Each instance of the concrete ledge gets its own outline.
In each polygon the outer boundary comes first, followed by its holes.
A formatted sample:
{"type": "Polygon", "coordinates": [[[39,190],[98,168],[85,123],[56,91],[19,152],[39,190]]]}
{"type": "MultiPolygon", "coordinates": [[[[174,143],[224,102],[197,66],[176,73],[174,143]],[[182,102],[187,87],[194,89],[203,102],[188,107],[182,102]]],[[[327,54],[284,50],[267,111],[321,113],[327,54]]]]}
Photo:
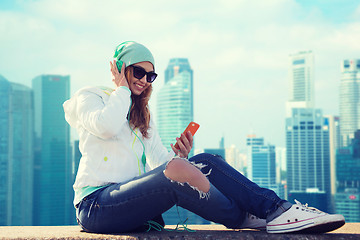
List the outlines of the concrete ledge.
{"type": "MultiPolygon", "coordinates": [[[[189,225],[188,227],[197,232],[172,232],[164,231],[160,232],[154,231],[146,233],[107,234],[93,234],[82,232],[80,226],[10,226],[0,227],[0,239],[48,239],[61,239],[65,240],[76,239],[107,239],[142,240],[149,239],[153,240],[164,239],[171,239],[175,240],[182,239],[210,239],[242,239],[251,240],[263,239],[274,240],[305,239],[309,240],[322,239],[347,240],[360,239],[360,223],[346,223],[343,227],[330,233],[324,234],[268,234],[265,232],[246,230],[232,230],[220,225],[189,225]]],[[[168,229],[173,229],[176,227],[172,225],[165,227],[168,229]]]]}

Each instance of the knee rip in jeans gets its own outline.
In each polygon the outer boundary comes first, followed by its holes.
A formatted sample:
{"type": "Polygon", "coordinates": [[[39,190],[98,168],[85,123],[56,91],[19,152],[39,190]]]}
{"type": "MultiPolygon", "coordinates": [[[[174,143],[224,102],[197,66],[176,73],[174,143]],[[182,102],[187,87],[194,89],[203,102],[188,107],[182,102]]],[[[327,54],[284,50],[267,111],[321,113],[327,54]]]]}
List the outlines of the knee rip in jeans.
{"type": "MultiPolygon", "coordinates": [[[[184,186],[186,184],[191,188],[199,193],[199,198],[202,199],[209,199],[210,195],[210,189],[206,192],[201,190],[196,186],[191,185],[189,182],[182,182],[174,180],[167,176],[167,174],[165,174],[165,172],[168,168],[168,166],[173,160],[180,159],[194,166],[201,171],[201,169],[207,166],[207,165],[200,163],[197,164],[188,160],[184,158],[176,158],[176,157],[174,158],[168,162],[164,171],[164,174],[167,179],[172,182],[179,184],[180,186],[184,186]]],[[[211,169],[207,172],[209,173],[202,173],[206,178],[208,182],[207,176],[211,174],[212,169],[211,169]]]]}

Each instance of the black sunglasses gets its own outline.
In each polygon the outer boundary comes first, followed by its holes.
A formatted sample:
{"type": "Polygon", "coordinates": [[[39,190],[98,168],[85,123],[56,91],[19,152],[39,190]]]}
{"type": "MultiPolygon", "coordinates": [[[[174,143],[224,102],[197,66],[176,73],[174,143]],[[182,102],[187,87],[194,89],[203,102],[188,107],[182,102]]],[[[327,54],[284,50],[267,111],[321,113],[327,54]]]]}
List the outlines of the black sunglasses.
{"type": "Polygon", "coordinates": [[[142,79],[146,74],[146,81],[150,83],[151,83],[156,79],[157,75],[156,73],[152,71],[153,72],[146,72],[144,68],[138,66],[132,65],[131,66],[133,69],[133,76],[138,79],[142,79]]]}

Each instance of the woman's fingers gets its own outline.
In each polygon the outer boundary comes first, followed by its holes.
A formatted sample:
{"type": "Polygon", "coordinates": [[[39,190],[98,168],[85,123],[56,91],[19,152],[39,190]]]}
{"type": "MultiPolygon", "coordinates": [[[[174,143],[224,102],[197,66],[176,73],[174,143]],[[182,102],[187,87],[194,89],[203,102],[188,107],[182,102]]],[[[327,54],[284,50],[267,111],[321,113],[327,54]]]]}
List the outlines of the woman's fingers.
{"type": "Polygon", "coordinates": [[[121,69],[121,73],[124,74],[125,70],[125,63],[123,63],[121,69]]]}
{"type": "Polygon", "coordinates": [[[171,146],[172,148],[175,153],[176,154],[181,157],[187,157],[192,147],[192,136],[190,136],[188,140],[188,138],[185,134],[181,134],[180,138],[176,138],[177,143],[178,147],[178,149],[173,146],[171,143],[171,146]]]}
{"type": "Polygon", "coordinates": [[[186,154],[186,149],[182,142],[180,138],[176,138],[177,143],[178,147],[177,145],[178,148],[174,148],[176,147],[172,144],[171,143],[172,150],[173,148],[174,153],[180,157],[184,157],[188,156],[186,154]]]}
{"type": "Polygon", "coordinates": [[[190,142],[186,135],[183,133],[181,135],[181,140],[184,146],[186,151],[189,152],[191,149],[190,142]]]}
{"type": "Polygon", "coordinates": [[[112,60],[114,61],[110,61],[110,68],[112,75],[113,79],[112,80],[118,88],[120,86],[124,86],[128,87],[128,84],[124,74],[125,70],[125,64],[122,64],[121,70],[120,72],[117,66],[116,61],[117,60],[112,60]]]}
{"type": "Polygon", "coordinates": [[[180,156],[180,149],[176,148],[175,147],[172,143],[171,146],[172,149],[176,155],[180,156]]]}
{"type": "Polygon", "coordinates": [[[179,148],[174,148],[176,147],[172,144],[171,143],[171,147],[175,154],[179,156],[180,157],[187,157],[192,148],[193,142],[193,138],[191,133],[189,132],[184,133],[181,134],[180,138],[176,138],[177,146],[179,148]]]}
{"type": "Polygon", "coordinates": [[[189,151],[192,149],[193,143],[193,137],[190,131],[188,131],[187,133],[186,131],[186,136],[189,143],[190,150],[189,151]]]}

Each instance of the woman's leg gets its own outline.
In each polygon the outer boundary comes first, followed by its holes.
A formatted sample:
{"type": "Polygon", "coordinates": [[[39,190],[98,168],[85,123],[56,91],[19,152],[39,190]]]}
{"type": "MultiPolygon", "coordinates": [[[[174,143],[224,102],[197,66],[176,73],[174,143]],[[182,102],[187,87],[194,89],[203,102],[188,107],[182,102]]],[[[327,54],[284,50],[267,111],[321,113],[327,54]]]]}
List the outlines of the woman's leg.
{"type": "Polygon", "coordinates": [[[259,187],[258,185],[248,179],[239,172],[230,166],[222,157],[211,154],[203,153],[190,158],[189,161],[199,168],[208,178],[213,185],[227,197],[234,200],[242,210],[250,213],[260,218],[266,219],[273,218],[279,215],[291,207],[293,205],[288,202],[279,198],[274,191],[268,189],[259,187]]]}
{"type": "Polygon", "coordinates": [[[164,172],[165,176],[170,179],[177,182],[183,183],[187,183],[191,186],[196,187],[199,191],[200,192],[205,193],[209,192],[210,188],[210,183],[204,174],[197,168],[190,164],[186,161],[186,160],[178,158],[180,159],[174,159],[170,162],[169,163],[164,172]]]}
{"type": "Polygon", "coordinates": [[[328,214],[302,204],[298,202],[293,205],[286,201],[281,199],[272,191],[265,188],[261,188],[257,185],[249,180],[229,165],[219,156],[208,154],[200,154],[188,160],[199,168],[203,173],[207,175],[211,183],[221,191],[224,195],[233,200],[238,204],[239,208],[251,213],[261,218],[266,218],[267,222],[266,228],[269,233],[301,232],[312,233],[322,233],[334,230],[345,224],[345,220],[343,216],[338,214],[328,214]]]}
{"type": "Polygon", "coordinates": [[[190,168],[181,168],[183,173],[187,172],[189,169],[198,171],[194,166],[182,159],[173,159],[172,161],[136,178],[124,183],[113,184],[96,192],[82,201],[78,207],[78,220],[85,230],[91,232],[100,232],[104,233],[133,231],[144,225],[147,221],[153,219],[166,211],[176,204],[193,212],[208,220],[223,224],[228,227],[235,228],[239,227],[244,220],[245,214],[232,199],[226,197],[211,184],[203,189],[201,184],[197,186],[197,180],[201,180],[203,175],[199,170],[200,178],[196,180],[193,175],[189,174],[189,178],[179,179],[172,174],[179,161],[186,163],[190,168]]]}

